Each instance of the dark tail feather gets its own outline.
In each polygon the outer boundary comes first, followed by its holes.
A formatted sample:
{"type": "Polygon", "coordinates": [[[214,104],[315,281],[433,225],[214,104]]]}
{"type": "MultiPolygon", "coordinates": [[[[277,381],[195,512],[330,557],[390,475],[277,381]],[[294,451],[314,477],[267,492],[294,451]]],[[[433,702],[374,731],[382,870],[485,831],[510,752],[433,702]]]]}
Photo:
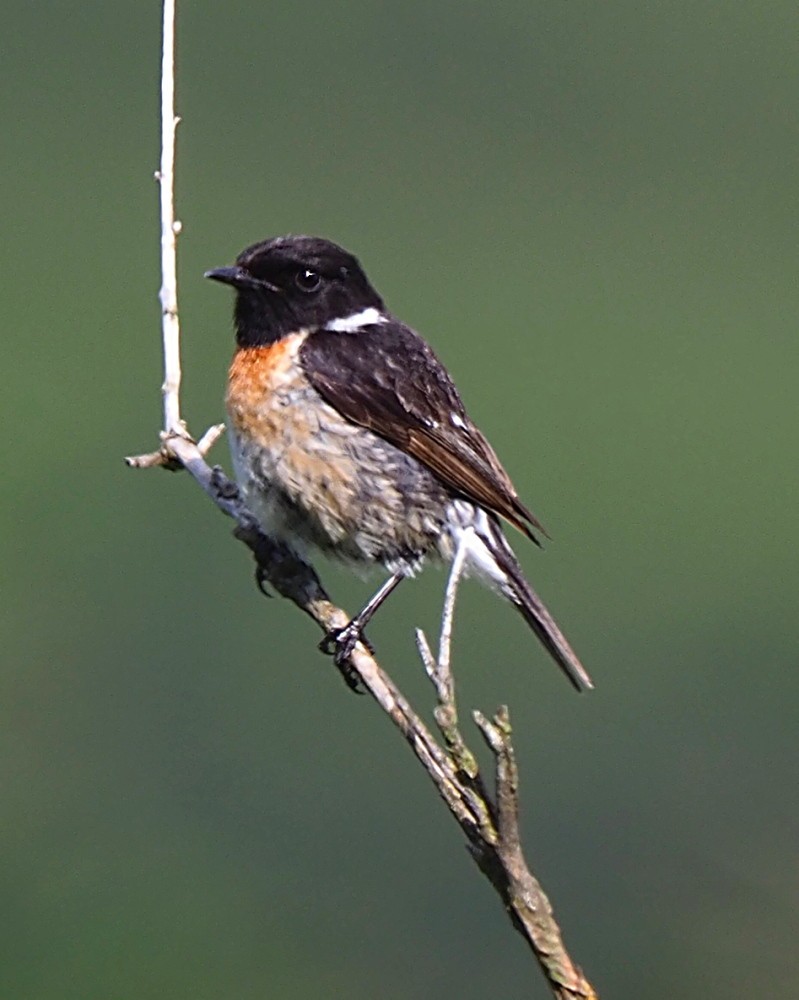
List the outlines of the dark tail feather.
{"type": "Polygon", "coordinates": [[[565,637],[541,600],[528,583],[518,562],[501,532],[499,525],[495,525],[493,555],[509,580],[506,595],[515,605],[539,640],[578,691],[593,689],[593,682],[565,637]]]}

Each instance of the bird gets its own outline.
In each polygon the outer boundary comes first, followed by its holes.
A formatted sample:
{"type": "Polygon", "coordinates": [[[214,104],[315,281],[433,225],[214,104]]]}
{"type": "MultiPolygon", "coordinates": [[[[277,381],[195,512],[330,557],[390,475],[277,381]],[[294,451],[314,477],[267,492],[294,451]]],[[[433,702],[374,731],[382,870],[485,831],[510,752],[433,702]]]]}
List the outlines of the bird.
{"type": "Polygon", "coordinates": [[[592,680],[541,599],[529,584],[500,524],[505,522],[539,545],[544,529],[520,497],[491,445],[469,416],[451,376],[423,338],[388,310],[356,257],[332,241],[317,236],[289,235],[267,239],[243,249],[233,265],[208,270],[204,276],[235,289],[234,320],[236,347],[228,375],[226,404],[232,461],[239,490],[264,532],[305,560],[317,550],[357,571],[381,566],[390,576],[357,616],[323,640],[322,648],[345,664],[375,612],[399,583],[431,561],[450,563],[463,545],[463,568],[509,601],[578,691],[593,688],[592,680]]]}

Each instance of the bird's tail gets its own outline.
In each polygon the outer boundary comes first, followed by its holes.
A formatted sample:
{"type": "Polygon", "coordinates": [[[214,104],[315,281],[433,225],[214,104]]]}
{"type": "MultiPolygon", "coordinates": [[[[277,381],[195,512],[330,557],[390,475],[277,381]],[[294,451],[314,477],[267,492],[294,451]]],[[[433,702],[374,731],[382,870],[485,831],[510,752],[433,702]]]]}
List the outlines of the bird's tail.
{"type": "Polygon", "coordinates": [[[486,577],[513,603],[542,644],[578,691],[590,689],[594,686],[589,675],[544,604],[529,584],[517,559],[506,539],[498,522],[494,517],[482,511],[472,524],[472,528],[482,545],[471,553],[471,563],[481,576],[486,577]]]}

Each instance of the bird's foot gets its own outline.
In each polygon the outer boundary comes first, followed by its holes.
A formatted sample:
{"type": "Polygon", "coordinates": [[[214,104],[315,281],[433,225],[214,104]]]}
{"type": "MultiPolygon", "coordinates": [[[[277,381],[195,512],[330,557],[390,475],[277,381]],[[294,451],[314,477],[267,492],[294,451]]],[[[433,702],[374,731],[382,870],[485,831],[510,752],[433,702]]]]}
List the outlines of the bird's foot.
{"type": "Polygon", "coordinates": [[[269,579],[268,574],[265,568],[259,564],[257,564],[255,572],[255,578],[256,584],[259,590],[265,597],[270,598],[273,596],[269,590],[267,584],[269,579]]]}
{"type": "Polygon", "coordinates": [[[327,655],[333,655],[335,665],[340,672],[348,687],[356,693],[364,693],[363,686],[357,673],[349,660],[358,642],[362,643],[370,653],[374,653],[374,648],[364,634],[356,621],[351,621],[344,627],[330,630],[319,644],[319,649],[327,655]]]}

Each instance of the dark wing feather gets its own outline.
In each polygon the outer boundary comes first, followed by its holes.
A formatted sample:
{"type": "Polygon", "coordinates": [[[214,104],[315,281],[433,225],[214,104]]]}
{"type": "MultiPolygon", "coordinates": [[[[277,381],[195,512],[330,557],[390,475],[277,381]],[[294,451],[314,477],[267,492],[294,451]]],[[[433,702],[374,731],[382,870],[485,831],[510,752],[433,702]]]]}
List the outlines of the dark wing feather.
{"type": "Polygon", "coordinates": [[[393,319],[348,333],[319,330],[310,334],[300,349],[300,361],[306,376],[323,398],[347,419],[371,430],[420,461],[454,492],[509,521],[536,542],[531,526],[547,534],[529,509],[520,501],[511,481],[487,440],[469,419],[454,383],[427,344],[412,330],[393,319]]]}

